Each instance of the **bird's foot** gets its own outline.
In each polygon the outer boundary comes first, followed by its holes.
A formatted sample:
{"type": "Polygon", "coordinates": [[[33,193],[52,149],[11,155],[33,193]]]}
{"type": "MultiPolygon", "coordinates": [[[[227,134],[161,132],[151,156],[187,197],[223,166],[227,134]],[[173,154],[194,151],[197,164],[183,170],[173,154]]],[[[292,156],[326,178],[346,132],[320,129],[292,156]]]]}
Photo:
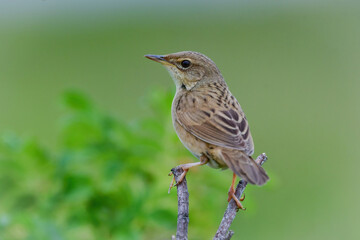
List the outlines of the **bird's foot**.
{"type": "Polygon", "coordinates": [[[235,193],[235,189],[232,187],[231,187],[228,193],[228,202],[230,202],[232,198],[234,200],[238,208],[242,210],[246,210],[247,209],[243,207],[241,203],[245,198],[245,194],[243,194],[243,195],[240,199],[236,197],[235,193]]]}
{"type": "MultiPolygon", "coordinates": [[[[181,167],[183,171],[179,177],[176,183],[177,184],[174,184],[176,179],[175,180],[175,175],[173,178],[170,184],[169,188],[168,193],[170,193],[172,187],[177,186],[184,180],[186,175],[190,168],[197,166],[205,165],[208,161],[208,159],[205,155],[201,155],[200,158],[200,162],[183,164],[178,166],[179,167],[181,167]]],[[[173,172],[171,172],[167,175],[172,176],[173,174],[173,172]]]]}
{"type": "MultiPolygon", "coordinates": [[[[170,184],[168,192],[169,194],[171,190],[174,186],[178,186],[184,179],[186,175],[189,170],[190,167],[187,166],[187,164],[183,164],[185,165],[180,165],[180,166],[183,170],[182,174],[179,177],[178,181],[175,184],[175,176],[173,176],[173,178],[170,184]]],[[[171,172],[167,175],[171,176],[174,174],[171,172]]]]}
{"type": "Polygon", "coordinates": [[[189,170],[189,168],[182,167],[183,171],[183,172],[180,176],[178,180],[175,185],[176,186],[178,186],[184,179],[186,175],[189,170]]]}

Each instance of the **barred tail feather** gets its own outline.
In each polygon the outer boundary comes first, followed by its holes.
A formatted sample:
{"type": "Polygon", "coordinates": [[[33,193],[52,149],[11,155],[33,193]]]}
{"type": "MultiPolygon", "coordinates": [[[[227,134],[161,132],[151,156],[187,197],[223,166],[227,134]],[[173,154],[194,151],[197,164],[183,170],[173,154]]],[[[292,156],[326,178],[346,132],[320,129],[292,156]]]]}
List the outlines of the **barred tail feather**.
{"type": "Polygon", "coordinates": [[[229,149],[222,149],[221,153],[224,161],[233,172],[240,177],[250,183],[256,185],[262,185],[266,183],[270,179],[265,171],[265,170],[250,157],[243,152],[239,150],[229,149]]]}

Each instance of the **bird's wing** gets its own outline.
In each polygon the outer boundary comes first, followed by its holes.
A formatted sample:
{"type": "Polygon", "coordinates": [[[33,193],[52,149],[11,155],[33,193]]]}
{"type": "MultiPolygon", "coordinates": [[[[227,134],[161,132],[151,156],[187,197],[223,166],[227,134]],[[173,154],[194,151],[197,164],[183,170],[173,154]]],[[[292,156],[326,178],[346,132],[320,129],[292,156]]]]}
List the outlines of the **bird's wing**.
{"type": "Polygon", "coordinates": [[[177,121],[188,131],[200,139],[211,144],[223,147],[236,149],[244,151],[248,153],[253,151],[253,143],[248,124],[244,114],[235,98],[231,96],[231,93],[227,92],[223,98],[217,97],[218,94],[210,94],[198,93],[184,94],[180,99],[179,97],[176,107],[176,113],[177,121]]]}

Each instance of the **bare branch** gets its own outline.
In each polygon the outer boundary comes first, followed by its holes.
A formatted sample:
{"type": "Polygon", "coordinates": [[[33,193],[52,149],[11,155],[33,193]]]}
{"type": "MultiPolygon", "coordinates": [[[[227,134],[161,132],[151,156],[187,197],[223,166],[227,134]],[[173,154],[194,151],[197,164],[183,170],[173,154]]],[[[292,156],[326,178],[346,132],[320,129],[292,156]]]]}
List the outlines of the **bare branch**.
{"type": "Polygon", "coordinates": [[[230,230],[224,240],[230,240],[234,233],[234,232],[230,230]]]}
{"type": "MultiPolygon", "coordinates": [[[[189,194],[187,186],[187,182],[186,177],[185,177],[182,182],[177,185],[178,205],[178,212],[177,225],[176,240],[186,240],[188,239],[188,235],[189,213],[189,194]]],[[[185,171],[179,165],[178,167],[171,169],[171,171],[175,177],[175,181],[178,182],[180,175],[185,171]]]]}
{"type": "MultiPolygon", "coordinates": [[[[213,240],[227,240],[231,239],[231,238],[234,233],[233,231],[229,231],[229,229],[235,217],[238,210],[238,208],[234,200],[232,199],[229,203],[222,220],[219,227],[213,240]]],[[[236,188],[235,192],[236,198],[240,198],[244,191],[246,187],[247,183],[246,181],[240,180],[236,188]]],[[[256,162],[261,165],[267,160],[267,157],[265,153],[263,153],[257,157],[256,162]]]]}

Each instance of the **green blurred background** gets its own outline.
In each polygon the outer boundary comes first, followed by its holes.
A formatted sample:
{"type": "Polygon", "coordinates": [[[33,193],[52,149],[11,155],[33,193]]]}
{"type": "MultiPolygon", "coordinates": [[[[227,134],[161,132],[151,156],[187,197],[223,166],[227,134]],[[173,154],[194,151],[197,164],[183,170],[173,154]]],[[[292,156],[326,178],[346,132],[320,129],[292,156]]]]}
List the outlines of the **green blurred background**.
{"type": "MultiPolygon", "coordinates": [[[[168,196],[167,189],[171,179],[167,174],[172,166],[195,160],[181,145],[171,126],[170,106],[174,90],[173,82],[162,67],[144,58],[143,54],[162,54],[186,50],[200,51],[213,59],[221,70],[232,92],[240,102],[249,120],[255,143],[255,156],[265,151],[270,158],[265,167],[272,180],[264,187],[249,186],[246,190],[245,212],[239,212],[231,228],[235,231],[234,239],[359,239],[360,194],[357,182],[360,133],[360,66],[360,4],[356,1],[187,1],[94,1],[18,1],[2,0],[0,7],[0,240],[29,239],[169,239],[176,230],[177,201],[175,189],[168,196]]],[[[227,192],[231,181],[231,172],[202,167],[190,171],[188,178],[190,197],[190,220],[189,239],[212,239],[226,207],[227,192]]]]}

